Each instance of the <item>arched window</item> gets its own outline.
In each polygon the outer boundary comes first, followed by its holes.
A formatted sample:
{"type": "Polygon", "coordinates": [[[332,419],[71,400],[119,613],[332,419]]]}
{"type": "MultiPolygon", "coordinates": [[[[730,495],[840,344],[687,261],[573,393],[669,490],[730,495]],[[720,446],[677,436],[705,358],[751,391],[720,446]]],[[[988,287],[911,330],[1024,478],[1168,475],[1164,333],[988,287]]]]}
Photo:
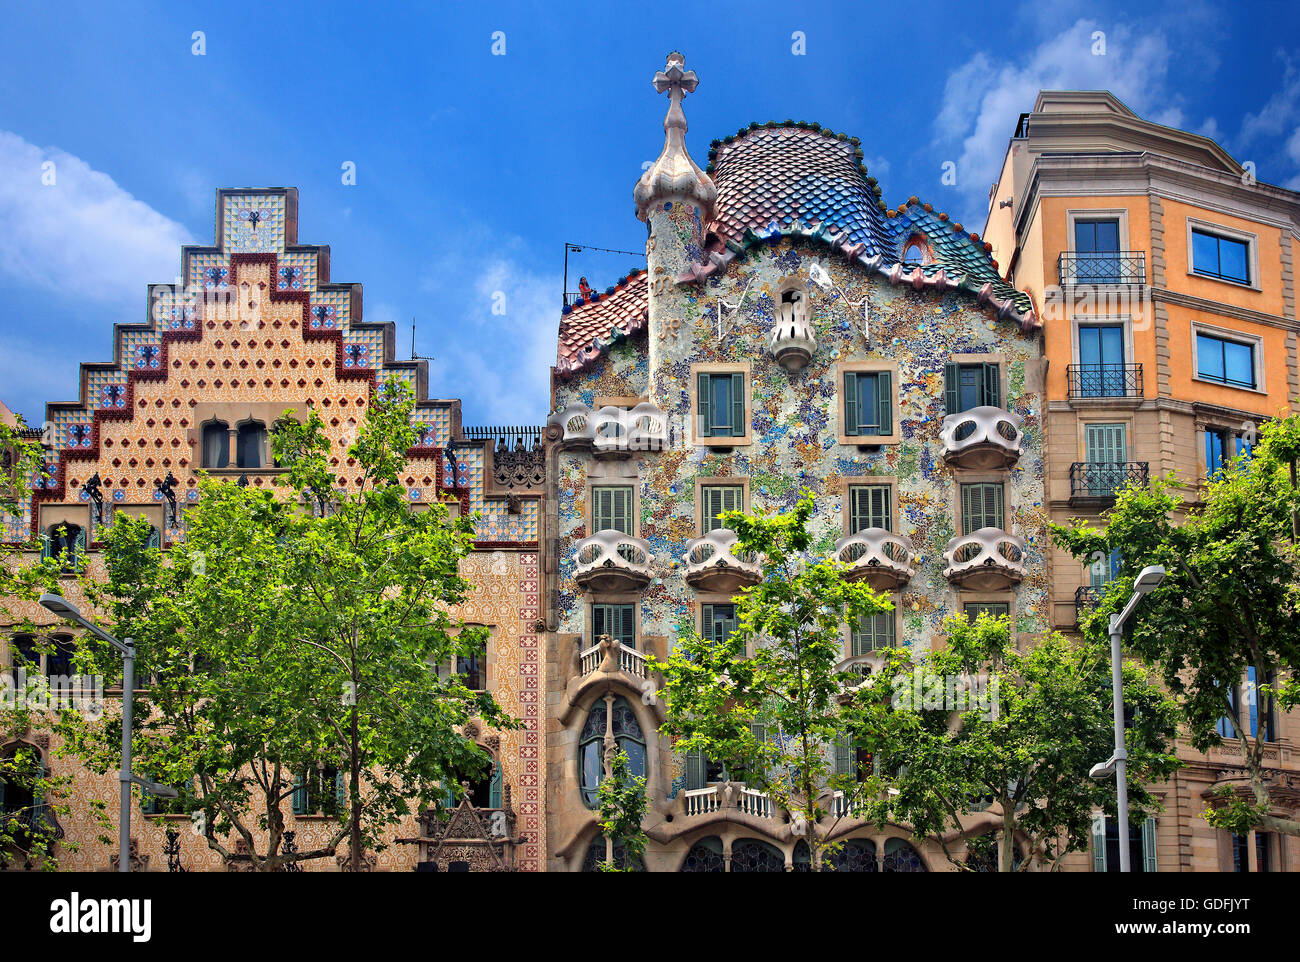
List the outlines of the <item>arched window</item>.
{"type": "Polygon", "coordinates": [[[759,840],[746,838],[735,841],[732,846],[731,872],[785,872],[785,859],[783,853],[773,845],[759,840]]]}
{"type": "Polygon", "coordinates": [[[293,811],[295,815],[318,815],[337,816],[347,810],[347,790],[343,773],[333,766],[310,766],[300,775],[295,777],[292,798],[293,811]]]}
{"type": "Polygon", "coordinates": [[[699,840],[691,847],[681,868],[681,872],[725,872],[725,865],[722,841],[718,836],[710,836],[699,840]]]}
{"type": "Polygon", "coordinates": [[[878,872],[876,845],[868,839],[848,839],[840,849],[828,857],[828,861],[835,871],[846,872],[878,872]]]}
{"type": "Polygon", "coordinates": [[[902,263],[913,266],[932,263],[934,259],[929,243],[922,235],[914,235],[909,238],[904,246],[902,258],[902,263]]]}
{"type": "Polygon", "coordinates": [[[35,639],[32,635],[20,634],[11,637],[9,641],[9,653],[10,671],[16,691],[22,689],[18,682],[18,673],[20,669],[24,672],[27,679],[32,679],[40,674],[41,666],[41,656],[35,639]]]}
{"type": "Polygon", "coordinates": [[[228,425],[222,421],[214,421],[203,425],[202,432],[202,466],[206,468],[229,468],[229,432],[228,425]]]}
{"type": "MultiPolygon", "coordinates": [[[[502,793],[503,777],[500,762],[493,762],[492,767],[485,768],[473,774],[458,774],[455,779],[458,784],[468,783],[468,801],[472,807],[486,809],[498,809],[502,807],[502,793]]],[[[449,810],[458,804],[457,793],[449,788],[444,794],[442,805],[444,809],[449,810]]]]}
{"type": "Polygon", "coordinates": [[[74,648],[74,642],[72,637],[68,635],[56,635],[51,640],[51,646],[46,656],[46,666],[45,673],[47,677],[53,678],[57,676],[70,677],[73,673],[72,659],[74,648]]]}
{"type": "Polygon", "coordinates": [[[0,818],[18,822],[17,842],[30,848],[45,845],[63,837],[63,831],[46,803],[41,790],[41,782],[48,778],[49,770],[45,758],[39,749],[29,744],[17,743],[0,750],[0,818]]]}
{"type": "Polygon", "coordinates": [[[42,559],[61,559],[63,563],[63,572],[68,573],[75,571],[83,558],[86,547],[86,538],[84,529],[79,525],[64,523],[59,523],[46,527],[42,542],[42,559]]]}
{"type": "MultiPolygon", "coordinates": [[[[603,834],[597,834],[589,845],[585,855],[581,871],[586,872],[595,872],[600,871],[600,864],[605,862],[607,857],[606,838],[603,834]]],[[[621,842],[616,842],[613,847],[613,857],[616,867],[623,871],[629,868],[640,873],[646,871],[644,863],[640,858],[635,863],[630,860],[624,846],[621,842]]]]}
{"type": "Polygon", "coordinates": [[[635,777],[645,776],[647,769],[646,741],[634,712],[626,699],[619,696],[609,708],[602,699],[593,705],[579,739],[579,763],[584,804],[591,808],[597,807],[597,790],[604,777],[604,740],[608,725],[612,719],[612,734],[616,743],[627,754],[630,774],[635,777]]]}
{"type": "Polygon", "coordinates": [[[928,871],[924,861],[914,847],[902,839],[892,838],[885,843],[883,865],[883,872],[908,873],[920,873],[928,871]]]}
{"type": "Polygon", "coordinates": [[[237,467],[248,469],[259,469],[265,467],[267,463],[266,449],[267,439],[267,432],[264,424],[257,421],[250,421],[239,424],[237,432],[237,467]]]}

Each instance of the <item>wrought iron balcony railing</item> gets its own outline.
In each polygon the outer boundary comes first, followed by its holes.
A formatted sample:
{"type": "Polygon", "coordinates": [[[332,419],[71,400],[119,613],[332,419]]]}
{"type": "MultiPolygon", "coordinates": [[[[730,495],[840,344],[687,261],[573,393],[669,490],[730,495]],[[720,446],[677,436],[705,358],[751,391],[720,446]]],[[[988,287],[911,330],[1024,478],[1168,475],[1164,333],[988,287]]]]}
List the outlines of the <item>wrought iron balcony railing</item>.
{"type": "Polygon", "coordinates": [[[1061,253],[1058,260],[1058,276],[1060,285],[1138,285],[1146,283],[1145,262],[1145,251],[1115,251],[1107,252],[1061,253]]]}
{"type": "Polygon", "coordinates": [[[1149,462],[1075,462],[1070,467],[1071,500],[1096,500],[1107,501],[1114,500],[1119,491],[1131,483],[1140,486],[1146,485],[1149,477],[1149,462]]]}
{"type": "Polygon", "coordinates": [[[1080,621],[1084,615],[1096,607],[1105,591],[1105,587],[1089,586],[1085,585],[1077,588],[1075,594],[1076,623],[1080,621]]]}
{"type": "Polygon", "coordinates": [[[1141,397],[1143,393],[1143,372],[1141,363],[1125,364],[1110,364],[1067,365],[1068,390],[1070,399],[1087,398],[1141,397]]]}

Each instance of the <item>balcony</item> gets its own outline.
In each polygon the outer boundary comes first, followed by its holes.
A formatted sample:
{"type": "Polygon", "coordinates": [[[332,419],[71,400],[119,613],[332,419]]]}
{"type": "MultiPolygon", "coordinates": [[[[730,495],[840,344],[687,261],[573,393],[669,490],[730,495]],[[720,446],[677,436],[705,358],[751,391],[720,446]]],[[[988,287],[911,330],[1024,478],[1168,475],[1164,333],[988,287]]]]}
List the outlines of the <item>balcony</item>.
{"type": "Polygon", "coordinates": [[[737,535],[729,529],[720,528],[687,543],[685,557],[685,578],[688,584],[697,590],[727,593],[734,593],[744,587],[758,583],[762,577],[762,570],[750,554],[736,554],[737,535]]]}
{"type": "Polygon", "coordinates": [[[944,446],[944,457],[947,462],[958,467],[980,469],[1000,469],[1009,467],[1017,462],[1023,452],[1023,435],[1020,416],[1001,408],[990,406],[979,406],[959,413],[946,416],[941,424],[940,437],[944,446]]]}
{"type": "Polygon", "coordinates": [[[1067,366],[1068,396],[1071,400],[1115,398],[1141,398],[1143,394],[1143,372],[1141,363],[1129,364],[1095,364],[1067,366]]]}
{"type": "Polygon", "coordinates": [[[708,815],[734,809],[737,813],[757,818],[776,818],[777,806],[769,795],[736,782],[720,782],[700,789],[685,790],[682,794],[684,814],[688,816],[708,815]]]}
{"type": "Polygon", "coordinates": [[[880,591],[893,590],[907,586],[915,572],[913,549],[907,541],[883,528],[873,527],[841,539],[834,545],[834,557],[850,569],[844,574],[847,580],[866,580],[873,589],[880,591]]]}
{"type": "Polygon", "coordinates": [[[769,338],[768,349],[779,364],[791,375],[796,374],[806,366],[816,349],[817,343],[812,325],[805,317],[795,312],[782,310],[779,321],[774,327],[769,338]]]}
{"type": "Polygon", "coordinates": [[[1142,486],[1147,485],[1149,474],[1148,462],[1075,462],[1070,467],[1071,503],[1106,503],[1114,501],[1118,492],[1130,483],[1142,486]]]}
{"type": "Polygon", "coordinates": [[[596,644],[580,652],[580,670],[583,677],[598,671],[608,673],[621,672],[643,679],[648,677],[645,654],[614,640],[608,636],[603,636],[596,644]]]}
{"type": "Polygon", "coordinates": [[[1076,589],[1075,595],[1076,625],[1080,622],[1085,615],[1095,609],[1105,592],[1105,587],[1087,586],[1081,586],[1076,589]]]}
{"type": "Polygon", "coordinates": [[[579,542],[574,549],[575,564],[574,579],[587,591],[634,591],[643,589],[653,578],[651,564],[653,558],[647,542],[641,539],[609,528],[579,542]]]}
{"type": "Polygon", "coordinates": [[[590,448],[598,458],[630,457],[634,453],[665,450],[668,443],[668,419],[666,413],[650,402],[641,402],[629,410],[608,405],[594,411],[582,402],[572,402],[564,411],[553,414],[548,418],[548,426],[555,425],[560,429],[559,443],[565,447],[590,448]]]}
{"type": "Polygon", "coordinates": [[[943,576],[952,583],[972,590],[997,590],[1007,588],[1019,583],[1027,573],[1024,563],[1027,547],[1024,539],[998,528],[987,527],[963,536],[955,537],[948,542],[944,554],[946,565],[943,576]]]}
{"type": "Polygon", "coordinates": [[[1115,251],[1114,252],[1060,253],[1058,260],[1058,277],[1060,285],[1141,285],[1146,283],[1145,264],[1145,251],[1115,251]]]}

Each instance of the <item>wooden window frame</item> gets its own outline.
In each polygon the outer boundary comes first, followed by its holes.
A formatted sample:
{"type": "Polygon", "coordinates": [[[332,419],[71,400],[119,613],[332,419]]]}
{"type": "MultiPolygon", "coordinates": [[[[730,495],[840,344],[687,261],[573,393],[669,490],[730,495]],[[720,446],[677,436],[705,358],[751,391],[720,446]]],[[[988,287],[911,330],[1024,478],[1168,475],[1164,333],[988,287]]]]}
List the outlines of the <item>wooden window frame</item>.
{"type": "Polygon", "coordinates": [[[834,365],[835,421],[838,442],[842,445],[857,447],[873,447],[901,443],[901,427],[902,407],[899,402],[901,381],[899,375],[899,364],[895,361],[855,361],[851,362],[838,362],[834,365]],[[845,408],[846,396],[844,387],[846,374],[866,374],[885,372],[891,374],[891,412],[892,432],[887,435],[849,435],[846,430],[847,425],[845,408]]]}
{"type": "Polygon", "coordinates": [[[752,398],[753,386],[750,362],[730,363],[691,363],[688,389],[689,399],[689,414],[692,444],[697,446],[734,447],[752,444],[754,411],[752,398]],[[715,437],[702,435],[700,423],[698,388],[700,374],[736,374],[743,374],[743,391],[745,404],[744,435],[715,437]]]}

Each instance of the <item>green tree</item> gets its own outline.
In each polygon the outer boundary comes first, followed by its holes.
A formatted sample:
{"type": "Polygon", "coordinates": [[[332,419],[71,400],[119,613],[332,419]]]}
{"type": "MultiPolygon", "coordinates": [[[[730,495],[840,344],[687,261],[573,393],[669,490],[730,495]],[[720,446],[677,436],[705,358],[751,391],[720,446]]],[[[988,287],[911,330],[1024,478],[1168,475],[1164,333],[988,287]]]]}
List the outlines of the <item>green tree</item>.
{"type": "Polygon", "coordinates": [[[646,781],[645,776],[632,776],[626,753],[620,748],[609,758],[609,773],[596,790],[601,819],[600,826],[607,843],[606,859],[600,863],[600,870],[607,872],[636,871],[641,864],[647,841],[641,825],[648,801],[645,789],[646,781]]]}
{"type": "Polygon", "coordinates": [[[1213,800],[1205,816],[1212,825],[1241,833],[1255,827],[1300,836],[1300,819],[1279,816],[1269,791],[1277,775],[1264,764],[1264,738],[1252,735],[1233,696],[1252,669],[1261,707],[1272,699],[1279,710],[1290,710],[1300,699],[1295,673],[1300,664],[1300,575],[1296,520],[1300,505],[1295,466],[1300,450],[1300,417],[1292,416],[1265,424],[1251,456],[1240,456],[1206,482],[1203,500],[1186,511],[1174,479],[1121,491],[1102,528],[1076,519],[1068,526],[1054,526],[1054,535],[1063,547],[1083,562],[1117,553],[1122,562],[1118,576],[1081,627],[1088,636],[1098,640],[1106,636],[1109,616],[1121,609],[1130,596],[1133,577],[1146,565],[1163,564],[1168,576],[1145,600],[1129,626],[1128,650],[1158,666],[1164,685],[1177,701],[1180,720],[1198,751],[1223,743],[1220,725],[1240,747],[1246,777],[1242,792],[1229,790],[1213,800]]]}
{"type": "MultiPolygon", "coordinates": [[[[1105,646],[1073,643],[1055,632],[1019,650],[1012,640],[1008,619],[981,613],[975,621],[955,615],[945,620],[946,646],[915,659],[896,651],[869,683],[880,699],[888,698],[894,709],[878,757],[890,776],[891,792],[873,804],[873,817],[908,823],[917,834],[935,839],[953,864],[974,869],[985,859],[1003,872],[1042,864],[1054,868],[1065,854],[1088,847],[1093,811],[1115,808],[1116,780],[1092,780],[1088,770],[1113,752],[1113,726],[1110,663],[1105,646]],[[963,832],[963,819],[982,810],[998,819],[991,833],[968,840],[973,857],[960,861],[947,842],[963,832]],[[1016,837],[1029,841],[1025,857],[1016,862],[1016,837]]],[[[1124,700],[1135,712],[1125,738],[1133,784],[1129,800],[1139,816],[1157,805],[1143,783],[1165,779],[1178,764],[1167,746],[1173,731],[1173,706],[1137,664],[1124,668],[1124,700]]]]}
{"type": "Polygon", "coordinates": [[[804,489],[793,512],[777,515],[724,512],[723,522],[738,534],[738,549],[762,558],[763,579],[738,596],[738,627],[726,640],[708,641],[689,625],[680,628],[676,648],[667,661],[649,660],[653,669],[663,674],[666,721],[661,730],[674,737],[677,752],[701,752],[733,778],[763,792],[790,815],[793,832],[807,840],[814,870],[820,870],[831,836],[844,812],[879,790],[882,783],[872,775],[860,780],[850,766],[836,765],[837,745],[873,747],[886,720],[887,707],[855,687],[859,676],[836,669],[843,660],[843,625],[888,609],[890,604],[863,583],[846,580],[842,564],[808,559],[811,538],[807,527],[814,505],[812,492],[804,489]],[[832,818],[830,801],[834,792],[842,792],[843,806],[832,818]]]}
{"type": "MultiPolygon", "coordinates": [[[[134,746],[140,770],[156,781],[176,785],[210,847],[229,860],[238,854],[228,838],[241,840],[255,870],[275,871],[292,862],[328,856],[346,839],[352,870],[360,870],[363,851],[381,849],[380,833],[413,810],[463,790],[460,779],[484,771],[490,758],[461,732],[471,717],[499,730],[516,726],[488,694],[470,691],[458,674],[438,670],[484,645],[487,629],[467,626],[450,612],[473,588],[459,575],[459,563],[473,548],[473,518],[451,519],[443,505],[412,511],[399,478],[414,440],[410,389],[393,380],[375,394],[358,436],[347,452],[349,476],[361,481],[345,490],[330,461],[330,443],[315,411],[302,424],[286,415],[271,432],[275,459],[285,470],[274,491],[204,480],[199,501],[185,511],[186,536],[165,558],[147,544],[147,526],[130,518],[119,518],[108,537],[106,585],[85,584],[117,636],[136,639],[150,711],[139,713],[134,746]],[[306,791],[322,799],[319,811],[337,820],[334,834],[317,850],[285,852],[283,803],[306,791]],[[337,788],[321,776],[337,771],[337,788]]],[[[110,760],[117,735],[113,719],[95,726],[73,717],[64,726],[70,744],[102,770],[110,760]]],[[[92,644],[89,657],[108,657],[92,644]]]]}

